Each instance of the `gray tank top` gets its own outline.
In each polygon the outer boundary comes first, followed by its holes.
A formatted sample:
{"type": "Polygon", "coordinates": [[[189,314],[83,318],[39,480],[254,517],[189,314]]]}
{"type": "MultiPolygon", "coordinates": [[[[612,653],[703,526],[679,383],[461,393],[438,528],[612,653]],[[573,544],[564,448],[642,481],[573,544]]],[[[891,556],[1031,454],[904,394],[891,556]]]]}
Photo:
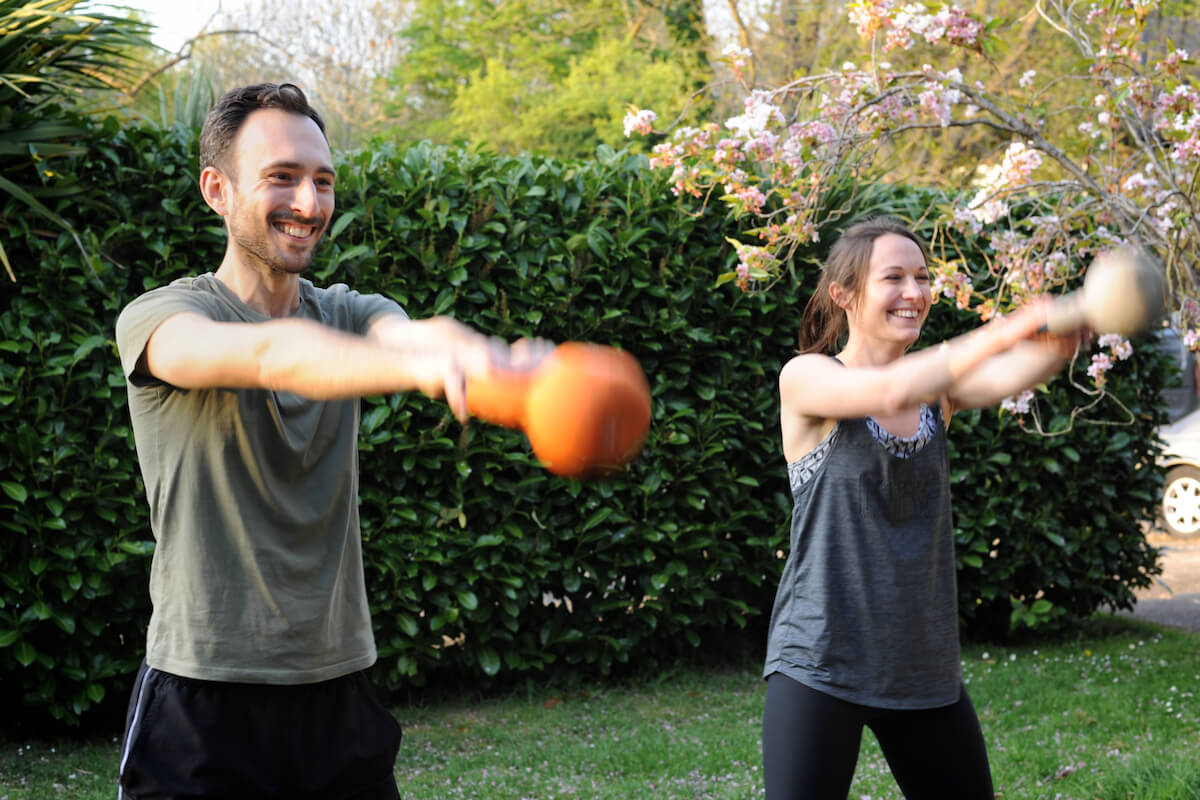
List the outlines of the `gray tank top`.
{"type": "Polygon", "coordinates": [[[955,565],[946,434],[939,405],[922,407],[922,429],[911,439],[889,438],[871,418],[841,420],[813,453],[790,466],[794,504],[788,557],[772,611],[764,676],[778,671],[812,688],[855,704],[894,709],[934,708],[957,702],[961,680],[955,565]]]}

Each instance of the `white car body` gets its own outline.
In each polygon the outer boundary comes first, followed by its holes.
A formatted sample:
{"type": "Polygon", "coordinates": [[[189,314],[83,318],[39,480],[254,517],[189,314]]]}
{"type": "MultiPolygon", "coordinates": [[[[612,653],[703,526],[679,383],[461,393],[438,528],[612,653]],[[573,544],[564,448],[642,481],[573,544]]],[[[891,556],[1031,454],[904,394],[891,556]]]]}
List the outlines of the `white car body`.
{"type": "Polygon", "coordinates": [[[1168,532],[1176,536],[1190,537],[1200,534],[1200,410],[1195,410],[1158,431],[1166,444],[1160,464],[1166,469],[1166,474],[1160,512],[1168,532]]]}
{"type": "Polygon", "coordinates": [[[1200,365],[1172,329],[1166,328],[1162,340],[1162,346],[1177,359],[1182,384],[1164,393],[1172,422],[1160,428],[1159,434],[1166,444],[1159,464],[1165,469],[1164,489],[1160,504],[1160,516],[1168,533],[1181,537],[1200,536],[1200,409],[1196,406],[1200,393],[1200,365]]]}

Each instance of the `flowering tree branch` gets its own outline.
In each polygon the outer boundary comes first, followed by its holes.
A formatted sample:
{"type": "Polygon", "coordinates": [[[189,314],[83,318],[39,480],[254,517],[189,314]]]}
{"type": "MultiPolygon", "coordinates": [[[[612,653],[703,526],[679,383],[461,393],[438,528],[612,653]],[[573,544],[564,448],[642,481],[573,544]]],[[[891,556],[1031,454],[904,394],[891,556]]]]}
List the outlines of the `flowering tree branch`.
{"type": "MultiPolygon", "coordinates": [[[[995,66],[986,55],[993,41],[992,24],[954,5],[927,6],[890,0],[850,0],[847,16],[871,47],[867,67],[848,64],[768,89],[749,82],[750,52],[732,45],[722,59],[746,92],[743,112],[719,124],[674,129],[670,138],[653,147],[652,165],[672,171],[674,193],[698,196],[715,191],[736,215],[757,219],[756,243],[732,242],[739,259],[735,271],[717,277],[717,283],[734,282],[744,291],[767,291],[798,244],[815,241],[831,218],[825,194],[839,172],[865,174],[888,144],[932,130],[982,126],[1005,134],[1009,141],[998,163],[979,163],[966,192],[955,186],[935,215],[934,291],[985,318],[1079,279],[1095,256],[1118,245],[1133,244],[1157,256],[1165,271],[1170,317],[1191,349],[1200,349],[1200,310],[1195,265],[1200,259],[1200,110],[1200,96],[1184,50],[1149,51],[1142,33],[1161,0],[1135,0],[1084,9],[1058,0],[1037,0],[1033,11],[1079,52],[1086,69],[1039,83],[1035,71],[1027,70],[1016,84],[990,86],[963,73],[978,65],[982,77],[994,76],[995,66]],[[969,57],[961,68],[895,70],[877,54],[913,50],[920,43],[969,57]],[[953,238],[971,237],[984,242],[989,277],[978,287],[953,238]]],[[[1128,342],[1105,339],[1087,371],[1101,393],[1106,370],[1126,356],[1128,342]]],[[[656,115],[651,110],[629,109],[626,134],[653,132],[656,115]]]]}

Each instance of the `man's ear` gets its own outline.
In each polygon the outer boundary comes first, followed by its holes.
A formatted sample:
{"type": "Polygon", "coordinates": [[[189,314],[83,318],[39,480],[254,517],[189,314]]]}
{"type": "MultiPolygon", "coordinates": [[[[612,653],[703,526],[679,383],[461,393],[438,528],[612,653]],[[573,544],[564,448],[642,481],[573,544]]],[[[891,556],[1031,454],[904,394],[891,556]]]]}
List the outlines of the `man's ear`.
{"type": "Polygon", "coordinates": [[[228,202],[228,196],[230,189],[230,178],[213,166],[208,166],[203,169],[200,175],[199,182],[202,194],[207,204],[217,213],[223,217],[227,215],[229,209],[228,202]]]}

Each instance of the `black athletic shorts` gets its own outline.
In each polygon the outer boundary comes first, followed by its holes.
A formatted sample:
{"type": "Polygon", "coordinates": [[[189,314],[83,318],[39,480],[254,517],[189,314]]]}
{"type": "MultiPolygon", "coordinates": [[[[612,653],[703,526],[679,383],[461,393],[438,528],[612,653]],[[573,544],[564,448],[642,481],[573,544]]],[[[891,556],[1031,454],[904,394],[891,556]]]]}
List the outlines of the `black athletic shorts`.
{"type": "Polygon", "coordinates": [[[225,683],[190,679],[158,671],[142,663],[129,706],[121,758],[119,800],[188,800],[206,798],[261,800],[400,800],[394,776],[394,764],[401,740],[401,727],[377,699],[364,671],[320,683],[290,686],[225,683]]]}

